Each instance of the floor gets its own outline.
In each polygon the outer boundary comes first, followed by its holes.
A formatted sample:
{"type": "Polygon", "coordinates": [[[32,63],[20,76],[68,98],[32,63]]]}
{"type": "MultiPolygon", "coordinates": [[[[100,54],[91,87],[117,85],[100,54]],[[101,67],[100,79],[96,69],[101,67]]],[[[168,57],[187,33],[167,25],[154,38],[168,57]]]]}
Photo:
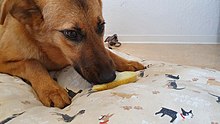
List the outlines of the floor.
{"type": "Polygon", "coordinates": [[[220,45],[184,45],[164,44],[122,44],[122,46],[116,49],[122,52],[124,52],[140,58],[151,60],[155,60],[169,62],[183,65],[187,65],[200,67],[205,68],[210,68],[218,70],[220,70],[220,45]]]}

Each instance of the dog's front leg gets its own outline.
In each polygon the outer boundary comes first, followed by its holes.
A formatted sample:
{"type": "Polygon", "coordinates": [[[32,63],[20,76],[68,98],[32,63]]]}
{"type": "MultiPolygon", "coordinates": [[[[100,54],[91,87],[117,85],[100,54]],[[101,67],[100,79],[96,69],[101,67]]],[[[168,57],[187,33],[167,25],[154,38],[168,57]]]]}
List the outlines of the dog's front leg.
{"type": "Polygon", "coordinates": [[[12,62],[0,62],[0,72],[6,73],[9,74],[20,77],[27,80],[31,83],[32,87],[38,96],[41,102],[46,106],[52,106],[62,108],[71,103],[68,95],[66,91],[55,82],[49,75],[46,69],[36,60],[22,60],[24,61],[12,62]]]}
{"type": "Polygon", "coordinates": [[[134,61],[130,61],[123,58],[115,54],[108,50],[107,50],[114,63],[116,67],[116,70],[119,71],[136,71],[145,69],[144,65],[143,65],[138,62],[134,61]]]}

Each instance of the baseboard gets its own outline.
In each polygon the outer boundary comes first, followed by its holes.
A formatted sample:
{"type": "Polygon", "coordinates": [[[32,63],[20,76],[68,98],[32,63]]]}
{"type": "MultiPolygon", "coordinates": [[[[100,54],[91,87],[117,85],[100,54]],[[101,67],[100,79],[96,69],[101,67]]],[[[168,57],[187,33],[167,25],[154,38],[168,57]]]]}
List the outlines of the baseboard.
{"type": "MultiPolygon", "coordinates": [[[[129,35],[119,35],[118,37],[121,42],[124,43],[147,43],[164,44],[220,44],[220,35],[151,35],[147,36],[129,35]]],[[[105,35],[108,36],[110,35],[105,35]]]]}

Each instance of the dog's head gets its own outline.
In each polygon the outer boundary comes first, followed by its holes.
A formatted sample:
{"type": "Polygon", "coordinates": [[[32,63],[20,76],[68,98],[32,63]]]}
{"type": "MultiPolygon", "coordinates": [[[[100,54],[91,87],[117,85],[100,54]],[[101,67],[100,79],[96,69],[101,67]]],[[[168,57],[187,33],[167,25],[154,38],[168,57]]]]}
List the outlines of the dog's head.
{"type": "Polygon", "coordinates": [[[79,73],[86,79],[90,82],[100,84],[109,82],[115,79],[115,75],[114,64],[104,46],[103,39],[105,23],[102,14],[102,4],[101,0],[3,0],[1,9],[0,18],[0,23],[4,25],[12,18],[16,20],[25,30],[24,32],[30,35],[33,40],[39,45],[43,52],[46,53],[51,60],[60,56],[63,60],[64,59],[74,66],[79,73]]]}

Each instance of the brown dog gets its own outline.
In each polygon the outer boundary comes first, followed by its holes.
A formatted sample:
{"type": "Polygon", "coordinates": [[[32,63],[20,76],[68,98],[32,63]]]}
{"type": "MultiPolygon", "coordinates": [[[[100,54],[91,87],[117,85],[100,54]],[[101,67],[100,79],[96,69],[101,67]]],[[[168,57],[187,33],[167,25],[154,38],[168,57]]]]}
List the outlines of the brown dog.
{"type": "Polygon", "coordinates": [[[74,66],[77,71],[88,81],[97,84],[109,82],[115,79],[115,70],[119,71],[123,71],[127,70],[132,71],[143,69],[145,67],[137,62],[126,60],[116,55],[105,49],[103,41],[104,27],[105,23],[102,14],[102,4],[101,0],[2,0],[0,16],[0,72],[9,74],[20,77],[29,81],[37,94],[41,102],[46,106],[53,106],[62,108],[71,103],[66,91],[62,88],[49,76],[48,71],[55,70],[59,70],[69,65],[74,66]]]}

